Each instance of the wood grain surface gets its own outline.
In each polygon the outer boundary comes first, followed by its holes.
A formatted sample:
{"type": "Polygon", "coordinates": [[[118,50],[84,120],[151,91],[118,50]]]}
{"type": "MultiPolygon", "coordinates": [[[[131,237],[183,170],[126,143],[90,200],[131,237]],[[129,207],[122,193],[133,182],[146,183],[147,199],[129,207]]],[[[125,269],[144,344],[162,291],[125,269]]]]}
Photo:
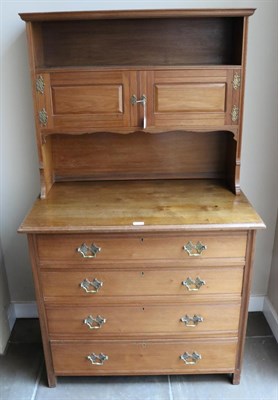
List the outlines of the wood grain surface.
{"type": "Polygon", "coordinates": [[[211,231],[217,229],[257,229],[266,227],[243,194],[235,196],[218,181],[208,180],[155,180],[153,181],[123,181],[91,182],[62,182],[54,184],[47,199],[43,200],[38,199],[20,227],[18,232],[50,232],[86,232],[99,231],[112,232],[119,231],[140,232],[145,231],[206,230],[211,231]],[[136,222],[144,222],[143,226],[132,225],[136,222]]]}
{"type": "Polygon", "coordinates": [[[145,303],[136,306],[124,305],[114,305],[106,306],[95,304],[89,306],[77,307],[76,306],[62,307],[53,306],[47,307],[48,329],[52,339],[59,336],[64,339],[66,336],[77,335],[81,338],[85,336],[89,339],[122,336],[131,336],[146,335],[150,336],[163,335],[190,337],[201,335],[230,335],[237,336],[239,320],[240,303],[222,304],[217,303],[199,304],[190,303],[186,302],[185,304],[156,305],[145,303]],[[107,320],[99,329],[91,329],[83,321],[91,315],[95,318],[99,315],[107,320]],[[190,320],[187,325],[180,319],[186,315],[191,318],[195,315],[202,317],[203,321],[195,324],[190,320]]]}
{"type": "Polygon", "coordinates": [[[114,375],[123,374],[149,374],[182,373],[180,374],[207,372],[232,372],[235,365],[235,359],[237,340],[231,340],[184,341],[157,341],[151,342],[139,340],[135,341],[116,341],[112,342],[98,341],[89,341],[85,342],[79,341],[60,342],[56,341],[51,344],[55,372],[60,375],[101,375],[110,374],[114,375]],[[196,365],[186,365],[179,357],[186,352],[192,354],[194,351],[201,355],[202,359],[198,361],[196,365]],[[93,365],[86,357],[93,352],[97,354],[103,353],[109,357],[103,366],[93,365]]]}

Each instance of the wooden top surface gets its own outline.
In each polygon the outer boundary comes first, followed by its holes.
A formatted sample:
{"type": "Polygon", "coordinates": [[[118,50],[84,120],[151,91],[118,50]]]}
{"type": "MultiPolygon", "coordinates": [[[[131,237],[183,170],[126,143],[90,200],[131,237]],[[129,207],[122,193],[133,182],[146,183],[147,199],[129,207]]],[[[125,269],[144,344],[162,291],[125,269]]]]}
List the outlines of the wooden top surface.
{"type": "Polygon", "coordinates": [[[236,196],[216,181],[202,180],[151,180],[149,181],[110,181],[88,182],[71,182],[55,183],[45,200],[38,199],[20,227],[19,232],[31,233],[110,232],[175,231],[225,229],[256,229],[266,227],[243,194],[236,196]],[[144,223],[144,225],[133,225],[134,222],[144,223]]]}
{"type": "Polygon", "coordinates": [[[233,9],[175,9],[153,10],[124,10],[102,11],[97,11],[51,12],[27,13],[19,13],[21,19],[27,22],[38,21],[52,21],[98,19],[107,19],[152,18],[162,18],[201,17],[228,17],[251,16],[256,10],[252,8],[248,9],[238,8],[233,9]]]}

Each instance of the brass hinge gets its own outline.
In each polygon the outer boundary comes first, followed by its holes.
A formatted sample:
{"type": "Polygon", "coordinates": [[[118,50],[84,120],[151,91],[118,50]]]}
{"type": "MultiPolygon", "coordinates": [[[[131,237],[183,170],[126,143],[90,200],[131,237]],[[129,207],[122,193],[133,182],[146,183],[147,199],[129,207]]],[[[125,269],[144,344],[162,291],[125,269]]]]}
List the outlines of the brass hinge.
{"type": "Polygon", "coordinates": [[[44,79],[42,75],[39,75],[36,80],[36,91],[42,94],[44,93],[45,83],[44,84],[44,79]]]}
{"type": "Polygon", "coordinates": [[[235,105],[234,105],[231,112],[231,118],[233,122],[237,122],[239,118],[239,107],[238,107],[235,105]]]}
{"type": "Polygon", "coordinates": [[[236,73],[235,73],[233,78],[232,85],[234,90],[238,90],[240,88],[241,84],[241,78],[240,74],[236,73]]]}
{"type": "Polygon", "coordinates": [[[44,107],[40,112],[39,110],[39,120],[41,125],[46,126],[48,121],[48,115],[44,107]]]}

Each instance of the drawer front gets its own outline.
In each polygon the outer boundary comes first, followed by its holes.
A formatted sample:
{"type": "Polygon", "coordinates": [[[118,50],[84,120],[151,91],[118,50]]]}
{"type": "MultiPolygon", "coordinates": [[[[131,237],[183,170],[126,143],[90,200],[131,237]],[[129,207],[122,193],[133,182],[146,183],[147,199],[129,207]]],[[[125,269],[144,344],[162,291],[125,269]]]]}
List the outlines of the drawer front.
{"type": "Polygon", "coordinates": [[[148,269],[132,270],[115,270],[105,271],[101,270],[63,271],[47,271],[43,270],[41,273],[41,283],[45,299],[52,297],[64,297],[74,298],[82,297],[88,299],[95,299],[106,296],[131,296],[142,295],[146,296],[161,295],[170,295],[193,296],[197,294],[241,294],[242,287],[243,267],[235,267],[215,268],[208,268],[153,270],[148,269]]]}
{"type": "Polygon", "coordinates": [[[184,374],[198,372],[231,372],[235,367],[235,363],[237,342],[234,340],[225,340],[220,341],[177,341],[173,342],[167,341],[163,342],[119,341],[55,342],[51,344],[55,374],[66,375],[73,375],[77,374],[92,375],[109,374],[113,375],[126,374],[142,374],[179,373],[184,374]],[[181,356],[186,360],[187,364],[183,360],[181,356]],[[91,360],[87,358],[90,356],[91,360]]]}
{"type": "Polygon", "coordinates": [[[239,320],[240,304],[199,304],[153,305],[143,304],[139,306],[126,306],[122,305],[114,306],[104,306],[99,305],[80,307],[51,307],[47,308],[48,327],[50,335],[85,335],[90,338],[101,337],[108,335],[135,335],[146,334],[150,335],[161,334],[169,334],[194,335],[198,334],[224,332],[237,335],[239,320]]]}
{"type": "Polygon", "coordinates": [[[114,237],[85,235],[38,235],[37,243],[40,262],[53,261],[65,261],[79,263],[84,262],[95,263],[99,260],[107,261],[111,260],[141,260],[145,259],[154,260],[162,260],[167,259],[180,260],[204,258],[227,257],[232,258],[245,257],[247,233],[227,234],[222,233],[218,235],[213,235],[191,234],[192,235],[154,237],[148,236],[118,236],[114,237]]]}

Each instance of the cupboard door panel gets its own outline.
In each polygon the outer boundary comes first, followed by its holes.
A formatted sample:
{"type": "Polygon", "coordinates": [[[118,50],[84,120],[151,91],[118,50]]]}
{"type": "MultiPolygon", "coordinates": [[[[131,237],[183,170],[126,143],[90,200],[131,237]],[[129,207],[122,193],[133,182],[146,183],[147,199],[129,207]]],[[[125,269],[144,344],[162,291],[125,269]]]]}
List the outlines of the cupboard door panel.
{"type": "Polygon", "coordinates": [[[170,112],[225,112],[225,101],[226,87],[225,83],[217,84],[204,83],[196,84],[187,83],[185,84],[155,85],[155,97],[156,101],[155,108],[155,113],[170,112]]]}
{"type": "Polygon", "coordinates": [[[48,119],[52,124],[46,123],[43,127],[45,133],[48,128],[57,130],[57,133],[67,131],[75,132],[87,130],[94,130],[98,128],[114,128],[128,127],[130,124],[130,112],[129,99],[130,95],[129,82],[129,71],[107,71],[103,72],[99,71],[67,72],[51,72],[47,81],[46,91],[50,100],[46,108],[48,119]]]}
{"type": "MultiPolygon", "coordinates": [[[[169,127],[169,129],[180,128],[198,128],[223,127],[232,123],[231,116],[233,107],[238,107],[239,98],[233,100],[237,101],[231,101],[233,91],[232,82],[232,70],[221,68],[217,69],[197,69],[175,70],[168,71],[160,70],[149,72],[148,77],[148,86],[149,90],[148,101],[149,126],[160,127],[169,127]]],[[[233,123],[235,125],[239,122],[235,121],[233,123]]]]}
{"type": "Polygon", "coordinates": [[[122,85],[116,85],[108,84],[106,85],[91,85],[87,87],[78,86],[72,87],[57,86],[52,88],[53,110],[55,115],[68,114],[96,114],[123,113],[123,89],[122,85]]]}

